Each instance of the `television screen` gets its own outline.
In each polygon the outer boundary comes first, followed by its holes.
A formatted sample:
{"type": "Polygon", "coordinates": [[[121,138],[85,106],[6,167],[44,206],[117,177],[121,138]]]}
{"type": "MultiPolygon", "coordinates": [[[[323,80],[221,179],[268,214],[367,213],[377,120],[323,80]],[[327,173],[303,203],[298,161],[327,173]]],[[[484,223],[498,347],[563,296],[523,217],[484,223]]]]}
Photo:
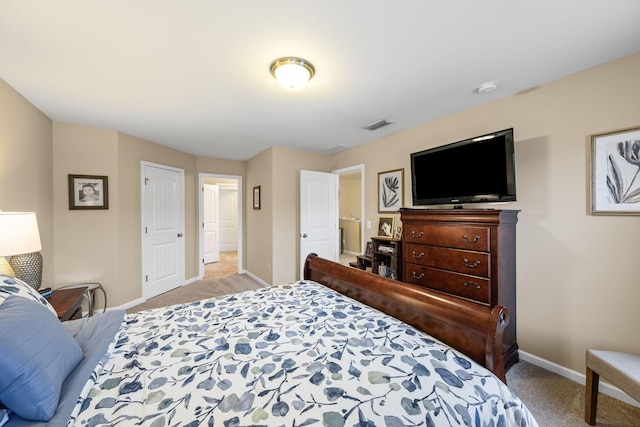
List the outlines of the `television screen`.
{"type": "Polygon", "coordinates": [[[516,201],[515,169],[513,128],[500,131],[411,154],[412,184],[413,206],[426,205],[516,201]]]}

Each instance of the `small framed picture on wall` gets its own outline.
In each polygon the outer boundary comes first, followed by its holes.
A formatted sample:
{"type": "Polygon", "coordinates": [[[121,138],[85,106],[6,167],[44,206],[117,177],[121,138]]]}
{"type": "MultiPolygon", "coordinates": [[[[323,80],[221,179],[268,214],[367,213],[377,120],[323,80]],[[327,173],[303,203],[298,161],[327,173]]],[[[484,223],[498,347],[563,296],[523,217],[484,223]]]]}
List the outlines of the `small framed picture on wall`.
{"type": "Polygon", "coordinates": [[[108,176],[84,175],[76,175],[68,174],[68,180],[69,202],[69,209],[72,210],[108,209],[108,176]]]}
{"type": "Polygon", "coordinates": [[[254,187],[253,188],[253,210],[257,210],[261,209],[261,188],[260,186],[256,186],[254,187]]]}

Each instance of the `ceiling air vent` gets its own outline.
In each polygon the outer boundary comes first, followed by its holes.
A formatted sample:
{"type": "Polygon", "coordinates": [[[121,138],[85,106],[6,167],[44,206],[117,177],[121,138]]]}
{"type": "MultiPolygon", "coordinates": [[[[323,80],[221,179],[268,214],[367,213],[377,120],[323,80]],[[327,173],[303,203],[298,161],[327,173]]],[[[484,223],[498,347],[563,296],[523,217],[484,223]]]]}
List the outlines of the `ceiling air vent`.
{"type": "Polygon", "coordinates": [[[327,149],[327,153],[329,154],[333,154],[344,150],[348,148],[348,146],[340,144],[338,145],[337,145],[327,149]]]}
{"type": "Polygon", "coordinates": [[[391,124],[391,122],[389,122],[386,120],[380,120],[365,127],[362,129],[366,129],[372,131],[376,130],[383,127],[391,124]]]}

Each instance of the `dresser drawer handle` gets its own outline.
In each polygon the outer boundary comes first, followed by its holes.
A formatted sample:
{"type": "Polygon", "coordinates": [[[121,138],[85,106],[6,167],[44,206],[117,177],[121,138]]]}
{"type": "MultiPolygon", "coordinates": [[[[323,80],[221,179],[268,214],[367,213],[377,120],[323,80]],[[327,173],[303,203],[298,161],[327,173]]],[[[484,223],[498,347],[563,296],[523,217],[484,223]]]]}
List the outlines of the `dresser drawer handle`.
{"type": "Polygon", "coordinates": [[[481,289],[480,285],[472,281],[464,281],[466,282],[462,285],[465,287],[472,286],[476,289],[478,290],[481,289]]]}
{"type": "Polygon", "coordinates": [[[424,273],[420,273],[418,276],[415,271],[412,271],[412,277],[417,280],[421,280],[424,276],[424,273]]]}
{"type": "Polygon", "coordinates": [[[414,251],[412,251],[412,256],[416,259],[420,259],[425,256],[425,253],[423,252],[419,253],[421,254],[416,254],[416,252],[414,251]]]}
{"type": "Polygon", "coordinates": [[[412,230],[411,233],[412,237],[417,238],[421,238],[424,234],[423,230],[418,233],[415,232],[415,230],[412,230]]]}
{"type": "Polygon", "coordinates": [[[477,267],[482,263],[478,260],[477,260],[472,264],[469,263],[468,259],[465,258],[463,261],[465,266],[471,268],[475,268],[477,267]]]}
{"type": "Polygon", "coordinates": [[[481,236],[476,235],[473,240],[469,240],[469,238],[467,234],[463,235],[463,238],[466,242],[471,243],[475,243],[479,241],[480,237],[481,236]]]}

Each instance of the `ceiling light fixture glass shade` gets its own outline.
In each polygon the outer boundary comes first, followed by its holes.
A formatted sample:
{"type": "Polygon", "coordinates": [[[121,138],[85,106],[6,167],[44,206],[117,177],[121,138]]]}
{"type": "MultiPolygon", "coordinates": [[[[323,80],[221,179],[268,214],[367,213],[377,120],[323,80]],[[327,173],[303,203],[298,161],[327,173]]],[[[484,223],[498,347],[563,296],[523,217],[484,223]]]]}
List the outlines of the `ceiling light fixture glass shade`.
{"type": "Polygon", "coordinates": [[[315,70],[312,64],[303,59],[295,57],[284,57],[275,60],[271,65],[271,73],[281,86],[289,90],[296,91],[306,87],[309,81],[315,74],[315,70]]]}

